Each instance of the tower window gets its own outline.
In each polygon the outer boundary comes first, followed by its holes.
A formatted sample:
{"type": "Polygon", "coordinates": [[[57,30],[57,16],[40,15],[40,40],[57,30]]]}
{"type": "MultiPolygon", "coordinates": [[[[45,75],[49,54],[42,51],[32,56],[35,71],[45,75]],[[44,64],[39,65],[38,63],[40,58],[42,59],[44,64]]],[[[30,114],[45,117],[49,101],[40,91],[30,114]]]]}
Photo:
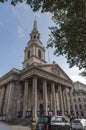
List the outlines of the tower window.
{"type": "Polygon", "coordinates": [[[30,49],[28,52],[28,59],[30,56],[30,49]]]}
{"type": "Polygon", "coordinates": [[[36,39],[36,35],[34,35],[34,39],[36,39]]]}
{"type": "Polygon", "coordinates": [[[41,57],[41,52],[42,51],[38,50],[38,57],[42,58],[41,57]]]}

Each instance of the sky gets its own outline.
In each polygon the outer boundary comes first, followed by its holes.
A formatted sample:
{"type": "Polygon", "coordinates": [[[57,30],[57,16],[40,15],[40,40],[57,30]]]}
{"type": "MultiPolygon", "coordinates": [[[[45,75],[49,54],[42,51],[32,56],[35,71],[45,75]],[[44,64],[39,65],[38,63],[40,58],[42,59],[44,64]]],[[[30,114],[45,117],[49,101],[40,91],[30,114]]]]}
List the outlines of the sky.
{"type": "MultiPolygon", "coordinates": [[[[42,14],[39,12],[34,13],[30,7],[24,3],[20,4],[18,4],[15,6],[10,5],[10,3],[8,2],[3,3],[5,4],[0,3],[0,77],[1,77],[8,72],[13,68],[16,68],[20,70],[22,69],[22,63],[24,59],[24,50],[30,38],[29,35],[31,33],[35,16],[37,16],[38,29],[41,35],[41,40],[44,46],[46,47],[50,32],[49,27],[50,26],[54,25],[51,18],[53,16],[49,13],[46,13],[42,14]]],[[[53,55],[54,49],[49,48],[51,49],[47,50],[46,51],[46,61],[52,63],[54,60],[64,71],[74,82],[77,81],[81,82],[85,84],[86,84],[86,78],[83,77],[79,75],[80,72],[77,67],[69,68],[69,66],[66,62],[66,60],[65,58],[61,56],[57,57],[53,55]]]]}

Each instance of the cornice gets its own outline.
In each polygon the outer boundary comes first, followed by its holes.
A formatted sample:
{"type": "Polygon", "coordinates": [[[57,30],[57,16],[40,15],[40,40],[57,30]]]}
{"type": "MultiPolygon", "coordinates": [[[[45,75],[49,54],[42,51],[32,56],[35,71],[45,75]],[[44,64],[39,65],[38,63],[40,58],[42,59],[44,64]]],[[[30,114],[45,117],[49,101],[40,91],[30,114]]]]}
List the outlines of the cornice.
{"type": "Polygon", "coordinates": [[[33,55],[28,59],[25,60],[21,63],[23,64],[29,60],[34,57],[41,61],[45,63],[46,63],[48,62],[34,55],[33,55]]]}
{"type": "Polygon", "coordinates": [[[73,85],[73,81],[72,83],[69,79],[69,81],[60,77],[59,76],[52,73],[46,71],[39,68],[35,65],[31,66],[22,70],[17,72],[17,71],[12,70],[2,77],[0,79],[0,86],[2,86],[2,85],[7,83],[11,81],[11,80],[18,81],[22,81],[26,79],[27,78],[29,78],[35,75],[37,75],[39,77],[44,78],[51,81],[61,84],[65,86],[72,87],[73,85]]]}
{"type": "Polygon", "coordinates": [[[29,48],[33,47],[37,47],[43,50],[44,51],[46,51],[44,47],[45,46],[41,46],[36,43],[38,41],[33,42],[35,41],[30,41],[31,43],[30,42],[26,48],[25,46],[25,51],[28,50],[29,50],[29,48]]]}
{"type": "Polygon", "coordinates": [[[0,78],[0,86],[2,86],[2,85],[7,83],[11,81],[12,80],[19,80],[20,76],[20,70],[18,70],[14,68],[13,69],[4,75],[0,78]]]}

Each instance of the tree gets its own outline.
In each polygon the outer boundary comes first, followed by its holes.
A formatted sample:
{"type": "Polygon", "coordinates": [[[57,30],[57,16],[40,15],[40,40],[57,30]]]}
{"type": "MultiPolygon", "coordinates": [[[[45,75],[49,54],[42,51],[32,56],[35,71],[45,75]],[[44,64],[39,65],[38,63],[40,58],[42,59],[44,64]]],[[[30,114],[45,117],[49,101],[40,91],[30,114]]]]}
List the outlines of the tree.
{"type": "Polygon", "coordinates": [[[83,68],[86,69],[86,9],[85,11],[86,4],[85,4],[86,2],[81,0],[78,0],[78,2],[74,0],[73,2],[69,2],[71,3],[65,8],[67,9],[63,8],[60,10],[55,10],[54,13],[53,19],[56,25],[55,27],[51,27],[51,36],[49,41],[49,45],[47,46],[55,46],[55,55],[65,55],[66,59],[67,57],[67,62],[69,63],[70,67],[73,67],[75,65],[81,69],[83,68]]]}
{"type": "MultiPolygon", "coordinates": [[[[73,67],[75,64],[80,69],[84,68],[85,69],[84,74],[85,76],[86,72],[86,0],[27,0],[26,3],[35,11],[41,10],[41,12],[51,12],[53,15],[52,20],[54,21],[55,25],[56,26],[50,27],[51,33],[49,41],[48,47],[55,47],[55,51],[54,54],[57,55],[63,55],[67,58],[67,62],[68,62],[70,67],[73,67]]],[[[19,2],[23,2],[23,0],[12,0],[11,3],[11,4],[15,5],[19,2]]],[[[0,1],[4,2],[6,0],[0,0],[0,1]]]]}
{"type": "MultiPolygon", "coordinates": [[[[49,12],[53,13],[53,20],[56,26],[52,27],[50,27],[51,31],[51,33],[48,46],[55,47],[55,51],[54,54],[57,55],[65,55],[66,59],[67,57],[67,62],[68,62],[70,67],[72,67],[76,65],[80,69],[84,68],[86,71],[86,0],[56,0],[50,1],[52,0],[47,1],[39,0],[37,4],[37,1],[33,1],[31,4],[31,8],[32,7],[34,11],[36,11],[41,8],[41,11],[44,12],[51,11],[49,12]]],[[[84,73],[83,75],[85,75],[85,70],[84,73]]]]}

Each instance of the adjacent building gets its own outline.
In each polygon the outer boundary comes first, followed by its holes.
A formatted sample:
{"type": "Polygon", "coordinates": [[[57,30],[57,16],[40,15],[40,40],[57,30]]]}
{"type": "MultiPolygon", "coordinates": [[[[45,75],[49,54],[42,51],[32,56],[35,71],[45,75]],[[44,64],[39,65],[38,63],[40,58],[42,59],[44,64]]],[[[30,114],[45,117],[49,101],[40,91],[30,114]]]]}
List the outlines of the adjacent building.
{"type": "Polygon", "coordinates": [[[75,109],[75,115],[78,117],[82,118],[82,117],[86,118],[86,85],[81,83],[82,82],[76,81],[78,82],[74,82],[74,85],[72,93],[73,97],[72,95],[75,109]]]}
{"type": "Polygon", "coordinates": [[[24,50],[24,58],[22,71],[14,68],[0,78],[0,115],[6,115],[8,120],[9,119],[17,118],[19,114],[21,118],[25,118],[27,114],[31,114],[35,117],[39,116],[40,115],[46,115],[50,114],[55,115],[58,113],[63,114],[66,112],[69,116],[71,111],[70,105],[72,101],[71,94],[70,92],[73,86],[73,82],[61,68],[59,65],[54,62],[52,64],[48,64],[45,59],[45,49],[40,39],[40,34],[38,30],[37,24],[37,20],[35,18],[32,31],[30,34],[30,39],[27,44],[27,45],[24,50]]]}

